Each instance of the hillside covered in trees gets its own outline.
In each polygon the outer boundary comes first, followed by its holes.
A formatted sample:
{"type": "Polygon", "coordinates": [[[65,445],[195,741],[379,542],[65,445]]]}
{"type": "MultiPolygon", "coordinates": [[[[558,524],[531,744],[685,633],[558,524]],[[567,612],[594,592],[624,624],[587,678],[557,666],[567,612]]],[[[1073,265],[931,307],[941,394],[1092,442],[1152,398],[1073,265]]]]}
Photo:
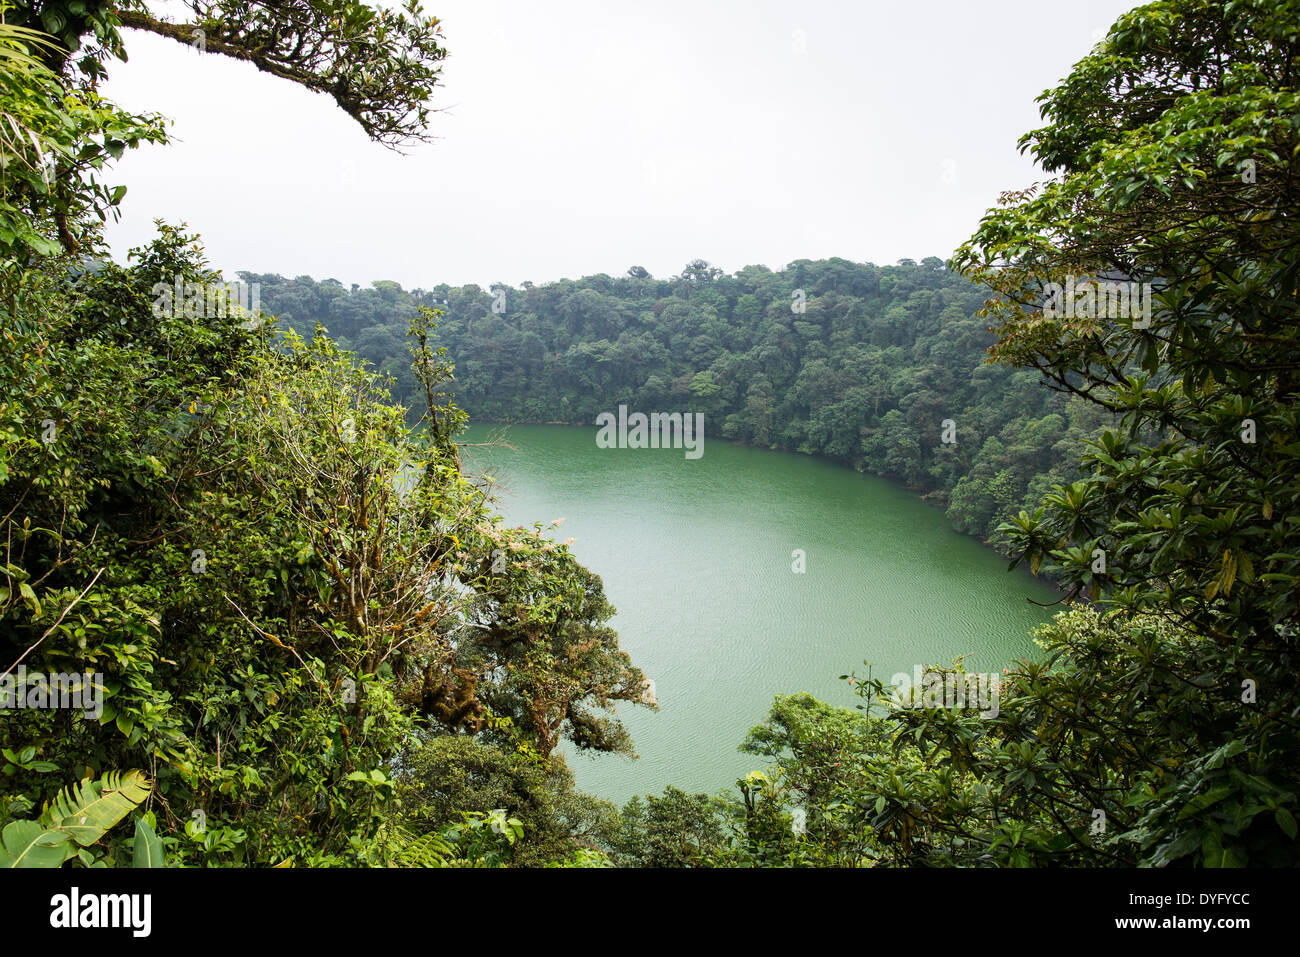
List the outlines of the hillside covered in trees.
{"type": "Polygon", "coordinates": [[[395,394],[419,407],[404,340],[406,317],[421,305],[443,312],[437,338],[455,360],[455,400],[477,420],[593,424],[597,415],[625,403],[629,409],[701,411],[707,434],[742,443],[825,456],[867,473],[896,479],[940,504],[958,530],[989,538],[999,523],[1039,500],[1053,485],[1073,478],[1084,441],[1107,419],[1093,404],[1048,389],[1037,373],[985,362],[993,337],[977,314],[988,293],[931,258],[884,267],[837,260],[794,262],[781,272],[750,266],[730,276],[698,259],[672,278],[655,279],[638,266],[616,279],[604,275],[522,287],[439,286],[409,292],[390,280],[346,289],[336,282],[244,272],[240,278],[260,285],[263,307],[287,326],[310,338],[317,324],[395,381],[395,394]],[[955,442],[944,442],[941,422],[955,423],[955,442]]]}

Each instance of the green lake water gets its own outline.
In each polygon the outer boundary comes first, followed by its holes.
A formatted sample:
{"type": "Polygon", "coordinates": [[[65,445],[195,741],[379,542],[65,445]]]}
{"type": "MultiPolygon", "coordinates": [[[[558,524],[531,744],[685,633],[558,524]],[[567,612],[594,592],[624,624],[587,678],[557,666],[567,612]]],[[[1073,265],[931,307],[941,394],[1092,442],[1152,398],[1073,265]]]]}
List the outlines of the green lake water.
{"type": "MultiPolygon", "coordinates": [[[[834,704],[852,706],[860,701],[837,676],[873,663],[876,678],[965,656],[968,671],[1000,671],[1014,659],[1037,651],[1026,631],[1052,614],[1026,600],[1052,601],[1055,593],[1021,572],[1006,572],[1006,560],[977,541],[952,531],[941,511],[894,484],[810,457],[741,447],[706,438],[703,457],[687,460],[682,449],[598,449],[595,427],[510,426],[506,438],[515,448],[465,448],[466,468],[494,475],[500,487],[497,507],[511,525],[566,518],[552,538],[573,538],[577,559],[602,577],[622,646],[655,684],[659,712],[624,704],[617,712],[632,734],[640,759],[565,752],[581,789],[621,803],[636,793],[660,793],[669,783],[688,791],[719,791],[764,761],[736,750],[749,729],[765,716],[775,694],[805,691],[834,704]],[[796,548],[805,554],[806,572],[791,571],[796,548]]],[[[482,442],[501,427],[475,424],[463,441],[482,442]]]]}

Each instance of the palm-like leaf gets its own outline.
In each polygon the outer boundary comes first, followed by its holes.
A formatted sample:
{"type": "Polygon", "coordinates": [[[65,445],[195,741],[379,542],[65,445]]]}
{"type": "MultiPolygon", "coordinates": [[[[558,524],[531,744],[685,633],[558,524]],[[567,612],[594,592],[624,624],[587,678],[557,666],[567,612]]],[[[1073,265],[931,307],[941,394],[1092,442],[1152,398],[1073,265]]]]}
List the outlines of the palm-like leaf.
{"type": "Polygon", "coordinates": [[[82,846],[88,846],[98,840],[112,827],[148,797],[153,785],[141,771],[109,772],[97,780],[86,779],[61,791],[42,816],[41,822],[47,829],[57,829],[66,833],[82,846]]]}
{"type": "Polygon", "coordinates": [[[24,50],[24,46],[42,47],[54,50],[62,49],[50,36],[39,31],[7,23],[0,23],[0,60],[8,69],[45,70],[41,62],[24,50]]]}
{"type": "MultiPolygon", "coordinates": [[[[49,36],[38,31],[0,22],[0,81],[4,82],[1,92],[8,93],[33,85],[56,85],[61,81],[28,51],[44,48],[54,50],[61,49],[49,36]]],[[[14,157],[29,169],[37,169],[38,165],[28,159],[32,147],[39,163],[44,163],[47,145],[22,116],[0,109],[0,161],[14,157]]]]}

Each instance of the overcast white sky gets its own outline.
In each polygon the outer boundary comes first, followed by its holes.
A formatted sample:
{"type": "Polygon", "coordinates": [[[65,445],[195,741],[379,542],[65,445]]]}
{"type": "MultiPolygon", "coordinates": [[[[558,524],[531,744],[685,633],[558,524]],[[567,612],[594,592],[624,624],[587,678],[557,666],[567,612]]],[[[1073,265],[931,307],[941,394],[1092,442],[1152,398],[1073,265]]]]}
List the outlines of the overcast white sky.
{"type": "Polygon", "coordinates": [[[430,130],[440,139],[400,156],[370,142],[333,101],[221,57],[148,35],[128,33],[129,63],[116,65],[106,92],[126,108],[157,111],[172,119],[173,144],[128,153],[112,180],[129,186],[122,221],[108,230],[116,256],[151,237],[155,217],[184,222],[203,236],[212,262],[232,276],[239,269],[359,282],[393,278],[405,286],[539,282],[644,266],[657,276],[675,275],[690,258],[702,257],[730,272],[756,262],[778,269],[794,259],[836,256],[885,264],[903,257],[949,256],[1000,193],[1042,177],[1015,148],[1019,134],[1040,125],[1034,97],[1060,79],[1134,0],[873,0],[869,2],[666,0],[651,5],[623,2],[435,0],[425,10],[441,18],[449,52],[430,130]]]}

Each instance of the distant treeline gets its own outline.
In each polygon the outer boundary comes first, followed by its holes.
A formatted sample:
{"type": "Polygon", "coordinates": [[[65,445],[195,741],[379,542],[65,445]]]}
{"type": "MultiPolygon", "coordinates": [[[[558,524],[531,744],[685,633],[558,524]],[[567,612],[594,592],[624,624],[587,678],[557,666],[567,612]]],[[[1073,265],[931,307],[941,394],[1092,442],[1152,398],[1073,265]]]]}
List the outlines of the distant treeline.
{"type": "Polygon", "coordinates": [[[707,434],[743,443],[826,456],[869,474],[895,479],[943,506],[956,529],[987,538],[1001,521],[1038,502],[1053,484],[1074,478],[1082,440],[1095,433],[1104,420],[1096,407],[1049,390],[1034,372],[983,362],[993,338],[977,315],[986,294],[933,257],[885,267],[837,259],[796,261],[780,272],[753,265],[729,275],[699,259],[678,275],[660,280],[638,266],[617,279],[604,274],[523,287],[440,286],[407,291],[391,280],[348,289],[336,281],[241,272],[244,281],[261,283],[262,306],[289,327],[309,337],[316,324],[395,380],[395,398],[420,407],[404,339],[407,322],[419,305],[445,310],[437,336],[456,363],[455,401],[475,420],[593,424],[597,415],[625,403],[630,409],[703,411],[707,434]],[[946,419],[953,420],[955,442],[943,442],[946,419]]]}

